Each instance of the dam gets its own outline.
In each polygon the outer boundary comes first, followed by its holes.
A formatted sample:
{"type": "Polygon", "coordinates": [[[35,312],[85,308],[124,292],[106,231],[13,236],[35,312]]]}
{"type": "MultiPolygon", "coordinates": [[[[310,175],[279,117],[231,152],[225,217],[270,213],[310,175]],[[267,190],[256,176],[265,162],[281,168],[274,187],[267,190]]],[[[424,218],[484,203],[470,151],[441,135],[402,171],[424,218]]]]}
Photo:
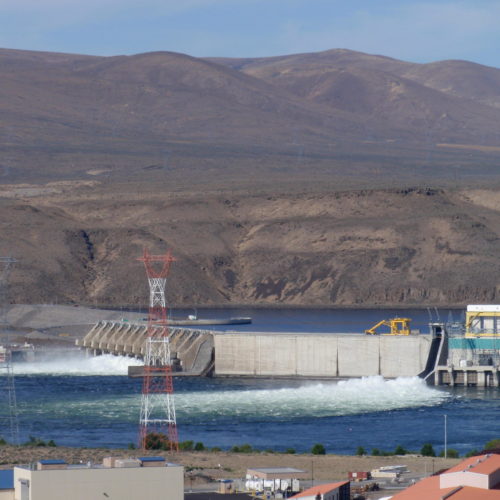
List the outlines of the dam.
{"type": "MultiPolygon", "coordinates": [[[[169,327],[174,375],[230,377],[303,378],[329,379],[336,378],[353,378],[378,375],[388,378],[404,376],[426,376],[436,367],[444,338],[439,335],[424,335],[398,336],[394,335],[336,334],[257,332],[224,332],[178,327],[169,327]]],[[[93,355],[107,353],[137,357],[143,357],[147,328],[143,323],[100,321],[76,344],[93,355]]],[[[140,376],[139,368],[131,367],[130,374],[140,376]]]]}
{"type": "MultiPolygon", "coordinates": [[[[176,376],[194,376],[272,378],[339,379],[379,376],[390,378],[419,376],[432,385],[498,387],[500,380],[500,339],[468,339],[461,336],[449,335],[444,323],[430,323],[430,334],[415,333],[408,335],[370,335],[351,333],[238,332],[234,331],[221,332],[177,326],[169,328],[173,371],[176,376]]],[[[147,327],[142,322],[98,321],[83,338],[76,341],[76,345],[88,351],[91,355],[110,354],[143,358],[147,327]]],[[[142,376],[142,367],[129,367],[129,376],[142,376]]]]}
{"type": "MultiPolygon", "coordinates": [[[[173,366],[176,376],[190,376],[335,379],[378,375],[388,378],[404,376],[419,376],[434,385],[495,387],[499,385],[500,345],[500,306],[469,306],[466,330],[456,331],[447,324],[437,322],[430,325],[429,333],[422,334],[412,330],[409,335],[367,335],[359,333],[336,333],[272,332],[252,331],[216,331],[208,325],[171,325],[169,329],[173,366]]],[[[8,320],[17,333],[11,338],[21,346],[35,344],[35,349],[13,353],[13,357],[25,360],[44,355],[48,349],[74,349],[74,345],[91,355],[108,354],[142,358],[148,330],[141,313],[124,312],[70,306],[14,305],[8,309],[8,320]]],[[[291,313],[292,322],[298,318],[291,313]]]]}
{"type": "Polygon", "coordinates": [[[400,336],[369,336],[362,334],[294,334],[280,333],[276,334],[260,333],[219,333],[214,336],[215,358],[214,376],[283,377],[332,378],[345,378],[380,375],[386,378],[395,378],[401,376],[416,376],[425,371],[433,340],[430,335],[400,336]]]}

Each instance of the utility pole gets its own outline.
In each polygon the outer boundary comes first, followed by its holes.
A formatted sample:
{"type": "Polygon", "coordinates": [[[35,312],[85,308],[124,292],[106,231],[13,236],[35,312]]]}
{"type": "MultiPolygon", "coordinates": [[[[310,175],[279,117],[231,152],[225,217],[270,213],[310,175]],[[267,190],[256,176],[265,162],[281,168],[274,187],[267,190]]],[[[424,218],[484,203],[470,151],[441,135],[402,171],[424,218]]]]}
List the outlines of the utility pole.
{"type": "Polygon", "coordinates": [[[0,345],[0,398],[7,401],[8,407],[8,414],[2,418],[0,415],[0,423],[2,419],[5,422],[0,428],[8,428],[10,443],[14,445],[19,445],[19,430],[17,406],[14,374],[12,364],[11,348],[10,343],[9,325],[7,319],[8,289],[8,280],[11,268],[17,260],[11,257],[0,257],[1,270],[0,273],[0,305],[1,309],[0,318],[0,328],[3,332],[6,345],[0,345]]]}
{"type": "Polygon", "coordinates": [[[447,458],[447,416],[448,415],[444,414],[444,458],[447,458]]]}

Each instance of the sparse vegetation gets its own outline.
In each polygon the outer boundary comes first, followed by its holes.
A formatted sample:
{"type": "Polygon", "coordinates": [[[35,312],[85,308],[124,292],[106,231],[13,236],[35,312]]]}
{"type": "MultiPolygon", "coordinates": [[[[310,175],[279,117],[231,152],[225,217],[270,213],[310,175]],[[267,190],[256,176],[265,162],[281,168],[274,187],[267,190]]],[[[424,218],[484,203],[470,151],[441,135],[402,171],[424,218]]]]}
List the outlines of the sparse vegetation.
{"type": "Polygon", "coordinates": [[[500,449],[500,438],[496,438],[496,439],[491,440],[485,444],[485,449],[487,450],[496,449],[500,449]]]}
{"type": "Polygon", "coordinates": [[[405,455],[409,453],[403,446],[399,445],[395,448],[394,454],[397,455],[405,455]]]}
{"type": "Polygon", "coordinates": [[[23,446],[34,447],[57,447],[56,443],[52,440],[50,440],[47,442],[40,438],[38,438],[33,436],[29,436],[29,440],[27,442],[23,443],[23,446]]]}
{"type": "Polygon", "coordinates": [[[365,448],[361,447],[363,446],[358,446],[356,451],[356,455],[359,456],[363,456],[367,454],[365,448]]]}
{"type": "Polygon", "coordinates": [[[194,442],[191,440],[185,440],[187,441],[180,442],[179,445],[179,449],[183,451],[189,451],[193,450],[194,446],[194,442]]]}
{"type": "Polygon", "coordinates": [[[254,450],[250,444],[244,444],[240,446],[233,446],[230,451],[234,452],[235,453],[247,453],[258,452],[258,450],[254,450]]]}
{"type": "MultiPolygon", "coordinates": [[[[447,458],[459,458],[459,452],[455,449],[450,448],[448,449],[447,450],[447,458]]],[[[439,455],[439,457],[444,457],[444,450],[442,450],[439,455]]]]}
{"type": "Polygon", "coordinates": [[[465,458],[467,458],[478,455],[480,453],[479,450],[475,449],[474,449],[472,450],[471,450],[464,455],[465,458]]]}
{"type": "Polygon", "coordinates": [[[431,443],[426,443],[422,446],[421,451],[421,455],[425,456],[434,457],[436,456],[435,452],[431,443]]]}
{"type": "Polygon", "coordinates": [[[171,449],[171,443],[166,435],[162,433],[150,433],[146,435],[145,446],[146,450],[162,450],[167,451],[171,449]]]}
{"type": "Polygon", "coordinates": [[[311,453],[315,455],[325,455],[326,453],[325,447],[320,443],[314,444],[311,450],[311,453]]]}

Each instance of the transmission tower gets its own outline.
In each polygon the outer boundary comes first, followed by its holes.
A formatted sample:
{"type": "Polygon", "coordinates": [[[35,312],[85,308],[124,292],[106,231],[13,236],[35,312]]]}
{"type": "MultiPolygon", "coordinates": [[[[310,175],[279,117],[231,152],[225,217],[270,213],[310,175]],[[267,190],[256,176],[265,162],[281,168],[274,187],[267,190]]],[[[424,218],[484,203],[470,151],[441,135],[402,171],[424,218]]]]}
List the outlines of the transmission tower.
{"type": "Polygon", "coordinates": [[[166,279],[170,269],[171,263],[175,260],[171,255],[170,251],[163,255],[151,255],[146,248],[142,257],[137,260],[144,263],[149,284],[150,294],[147,335],[145,349],[143,381],[139,429],[140,445],[142,449],[146,449],[146,441],[147,435],[153,432],[167,437],[169,449],[178,451],[178,440],[173,392],[172,363],[170,354],[169,335],[165,294],[166,279]]]}
{"type": "Polygon", "coordinates": [[[0,257],[1,270],[0,275],[0,329],[3,333],[6,340],[6,345],[0,345],[0,402],[7,403],[7,410],[6,414],[0,416],[0,420],[4,421],[4,425],[0,425],[0,429],[8,429],[9,434],[10,444],[19,445],[19,432],[17,406],[14,375],[12,365],[11,352],[9,334],[9,327],[7,319],[7,314],[8,280],[11,268],[16,261],[13,257],[0,257]]]}

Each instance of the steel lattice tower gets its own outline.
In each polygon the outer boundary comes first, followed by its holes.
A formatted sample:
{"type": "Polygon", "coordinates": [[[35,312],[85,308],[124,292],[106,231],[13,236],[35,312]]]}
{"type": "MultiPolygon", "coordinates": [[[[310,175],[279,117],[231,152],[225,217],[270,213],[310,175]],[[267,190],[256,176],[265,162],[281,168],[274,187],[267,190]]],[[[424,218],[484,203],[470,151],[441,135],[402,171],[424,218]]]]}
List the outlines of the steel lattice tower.
{"type": "Polygon", "coordinates": [[[144,361],[144,368],[139,431],[141,449],[146,449],[146,439],[148,434],[153,432],[166,436],[170,450],[178,451],[178,440],[173,392],[172,363],[170,354],[169,335],[165,294],[166,279],[169,272],[171,263],[175,260],[169,251],[164,255],[151,255],[146,248],[142,257],[137,260],[144,262],[150,289],[150,297],[147,334],[144,361]]]}
{"type": "Polygon", "coordinates": [[[14,445],[19,445],[19,434],[18,417],[14,375],[11,360],[11,353],[8,336],[8,329],[7,314],[6,310],[7,302],[8,279],[11,267],[16,261],[13,257],[0,257],[0,263],[2,267],[0,274],[0,305],[1,309],[0,320],[0,329],[7,332],[7,346],[0,346],[0,399],[7,404],[7,414],[0,420],[5,420],[5,425],[0,425],[0,429],[8,427],[9,433],[10,443],[14,445]]]}

